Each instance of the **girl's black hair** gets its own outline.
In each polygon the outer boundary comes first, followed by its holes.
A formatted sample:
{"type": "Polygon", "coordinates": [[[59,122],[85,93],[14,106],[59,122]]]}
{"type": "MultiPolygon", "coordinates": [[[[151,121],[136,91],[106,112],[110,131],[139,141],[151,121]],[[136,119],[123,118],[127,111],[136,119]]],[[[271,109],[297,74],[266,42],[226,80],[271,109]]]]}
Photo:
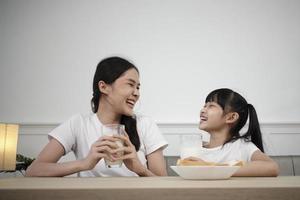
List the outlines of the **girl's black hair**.
{"type": "MultiPolygon", "coordinates": [[[[92,111],[95,113],[98,111],[99,102],[101,97],[101,93],[98,86],[99,81],[103,81],[107,84],[111,84],[123,74],[128,70],[133,68],[134,69],[138,72],[140,72],[138,70],[133,64],[126,60],[122,58],[118,57],[108,57],[99,62],[99,63],[96,70],[93,81],[93,96],[91,100],[92,111]]],[[[123,115],[122,114],[120,123],[124,125],[125,125],[125,129],[128,135],[131,142],[135,147],[136,151],[138,151],[140,147],[140,141],[139,136],[137,130],[136,120],[134,117],[130,116],[123,115]]]]}
{"type": "Polygon", "coordinates": [[[230,133],[231,137],[225,143],[231,142],[236,140],[242,138],[246,141],[252,141],[263,153],[264,151],[261,133],[260,126],[255,108],[250,104],[248,104],[246,100],[238,93],[227,88],[222,88],[212,91],[206,98],[205,102],[214,102],[221,106],[225,113],[232,112],[236,112],[240,115],[238,119],[230,129],[230,133]],[[240,131],[246,123],[248,118],[249,114],[249,126],[248,130],[245,134],[241,135],[240,131]]]}

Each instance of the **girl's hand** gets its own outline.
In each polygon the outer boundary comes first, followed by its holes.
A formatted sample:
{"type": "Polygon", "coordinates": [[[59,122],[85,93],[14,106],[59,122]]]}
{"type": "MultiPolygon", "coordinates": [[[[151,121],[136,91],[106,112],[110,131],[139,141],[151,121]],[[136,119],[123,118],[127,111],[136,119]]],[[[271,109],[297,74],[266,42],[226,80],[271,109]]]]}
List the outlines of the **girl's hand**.
{"type": "Polygon", "coordinates": [[[207,162],[202,159],[197,157],[195,157],[191,156],[191,157],[184,158],[183,160],[196,161],[207,162]]]}
{"type": "Polygon", "coordinates": [[[93,169],[98,162],[103,158],[107,159],[111,161],[115,161],[117,159],[112,156],[114,150],[118,148],[118,146],[115,142],[116,140],[117,139],[111,136],[104,136],[100,138],[91,146],[91,147],[89,152],[86,158],[82,160],[82,170],[89,170],[93,169]]]}
{"type": "Polygon", "coordinates": [[[125,136],[123,135],[112,136],[115,138],[123,141],[124,145],[124,147],[119,148],[113,151],[113,153],[122,152],[122,151],[124,152],[123,156],[116,158],[119,160],[123,160],[124,163],[128,169],[134,172],[139,175],[144,173],[147,169],[146,167],[142,165],[142,164],[138,158],[137,153],[135,149],[135,147],[131,142],[128,135],[126,133],[125,136]]]}

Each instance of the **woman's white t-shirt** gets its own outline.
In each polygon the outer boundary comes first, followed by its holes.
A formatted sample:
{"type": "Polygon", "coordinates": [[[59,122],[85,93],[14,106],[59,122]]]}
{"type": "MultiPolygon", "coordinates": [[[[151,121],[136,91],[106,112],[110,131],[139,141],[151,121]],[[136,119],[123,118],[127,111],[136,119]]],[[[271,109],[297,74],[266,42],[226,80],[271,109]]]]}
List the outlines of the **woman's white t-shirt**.
{"type": "Polygon", "coordinates": [[[221,163],[226,162],[237,160],[237,161],[241,161],[250,162],[252,154],[257,150],[258,150],[257,146],[251,142],[244,141],[243,139],[239,139],[235,141],[227,143],[223,146],[219,146],[214,148],[205,148],[204,146],[201,152],[201,157],[204,161],[221,163]]]}
{"type": "MultiPolygon", "coordinates": [[[[65,155],[71,151],[73,151],[77,160],[85,158],[88,154],[93,143],[97,141],[102,135],[101,130],[102,125],[96,114],[83,115],[79,114],[72,117],[67,121],[62,124],[53,130],[49,134],[49,139],[54,138],[61,143],[65,150],[65,155]]],[[[149,118],[144,116],[136,116],[137,124],[137,131],[139,135],[141,144],[138,152],[137,153],[139,159],[144,166],[148,165],[147,164],[146,156],[159,149],[160,148],[165,148],[168,144],[159,130],[158,126],[149,118]]],[[[137,174],[129,170],[124,164],[119,168],[108,168],[106,167],[103,159],[101,159],[95,167],[91,170],[78,172],[78,176],[82,177],[113,176],[138,176],[137,174]]]]}

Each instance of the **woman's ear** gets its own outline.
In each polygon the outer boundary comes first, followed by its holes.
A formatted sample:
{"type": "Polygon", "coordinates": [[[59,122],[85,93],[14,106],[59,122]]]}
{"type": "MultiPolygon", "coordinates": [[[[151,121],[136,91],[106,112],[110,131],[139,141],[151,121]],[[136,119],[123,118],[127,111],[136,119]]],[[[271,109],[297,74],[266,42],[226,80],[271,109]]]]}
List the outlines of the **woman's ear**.
{"type": "Polygon", "coordinates": [[[103,94],[108,94],[109,88],[107,84],[103,81],[99,81],[98,84],[99,91],[103,94]]]}
{"type": "Polygon", "coordinates": [[[231,124],[235,123],[239,118],[239,114],[236,112],[231,112],[227,114],[226,119],[226,123],[231,124]]]}

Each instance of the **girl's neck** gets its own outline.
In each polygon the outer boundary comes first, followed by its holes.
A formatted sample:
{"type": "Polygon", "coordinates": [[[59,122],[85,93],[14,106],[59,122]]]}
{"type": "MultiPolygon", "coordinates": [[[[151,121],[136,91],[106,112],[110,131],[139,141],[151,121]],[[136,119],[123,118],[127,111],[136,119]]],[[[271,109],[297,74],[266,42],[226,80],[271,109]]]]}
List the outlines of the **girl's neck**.
{"type": "Polygon", "coordinates": [[[229,137],[229,133],[228,130],[223,130],[221,131],[211,131],[210,134],[210,141],[206,147],[209,148],[214,148],[220,146],[221,146],[227,141],[229,137]]]}
{"type": "Polygon", "coordinates": [[[111,106],[111,105],[105,103],[100,101],[97,113],[96,114],[98,118],[102,124],[119,124],[121,119],[121,115],[114,112],[112,107],[111,106]]]}

